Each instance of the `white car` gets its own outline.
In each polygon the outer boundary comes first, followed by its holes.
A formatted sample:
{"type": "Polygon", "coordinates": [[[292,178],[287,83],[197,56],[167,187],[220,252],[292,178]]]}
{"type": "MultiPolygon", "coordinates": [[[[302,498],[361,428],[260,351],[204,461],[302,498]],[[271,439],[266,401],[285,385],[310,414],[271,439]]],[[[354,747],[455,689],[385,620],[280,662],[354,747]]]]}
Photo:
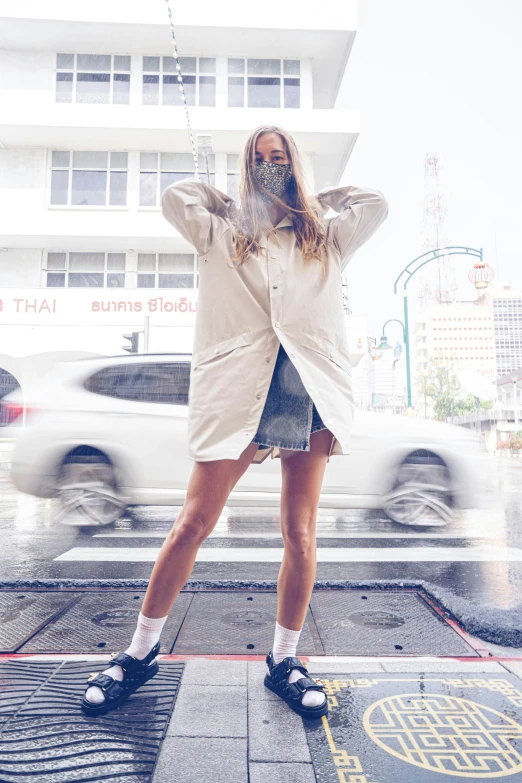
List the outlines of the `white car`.
{"type": "MultiPolygon", "coordinates": [[[[11,476],[19,491],[41,497],[56,497],[61,521],[71,524],[102,525],[116,521],[130,505],[178,505],[183,502],[192,463],[187,458],[187,407],[190,373],[190,356],[182,354],[146,354],[78,360],[60,364],[42,380],[37,395],[27,392],[24,401],[18,389],[0,401],[0,421],[7,425],[0,433],[16,436],[11,476]]],[[[436,422],[402,416],[391,416],[356,410],[350,455],[332,457],[327,466],[320,502],[323,507],[346,508],[382,508],[392,521],[410,525],[434,526],[447,524],[455,509],[475,506],[477,488],[488,471],[487,456],[481,452],[477,437],[465,429],[436,422]]],[[[280,460],[268,458],[261,464],[251,465],[230,496],[228,506],[270,506],[279,504],[280,460]]]]}

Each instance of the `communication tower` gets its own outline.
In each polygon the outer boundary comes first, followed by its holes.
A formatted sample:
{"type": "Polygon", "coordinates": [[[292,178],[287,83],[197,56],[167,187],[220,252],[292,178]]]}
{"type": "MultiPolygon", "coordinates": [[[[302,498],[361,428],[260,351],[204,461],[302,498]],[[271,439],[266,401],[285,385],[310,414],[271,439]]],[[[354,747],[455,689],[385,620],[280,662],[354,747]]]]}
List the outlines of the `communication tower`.
{"type": "MultiPolygon", "coordinates": [[[[424,160],[425,176],[425,190],[423,224],[423,237],[422,252],[426,253],[437,248],[447,247],[450,243],[446,225],[446,210],[440,184],[440,172],[441,164],[439,155],[435,153],[427,153],[424,160]]],[[[457,288],[455,266],[451,256],[444,256],[426,266],[422,274],[419,295],[421,310],[433,303],[447,303],[455,301],[457,288]]]]}

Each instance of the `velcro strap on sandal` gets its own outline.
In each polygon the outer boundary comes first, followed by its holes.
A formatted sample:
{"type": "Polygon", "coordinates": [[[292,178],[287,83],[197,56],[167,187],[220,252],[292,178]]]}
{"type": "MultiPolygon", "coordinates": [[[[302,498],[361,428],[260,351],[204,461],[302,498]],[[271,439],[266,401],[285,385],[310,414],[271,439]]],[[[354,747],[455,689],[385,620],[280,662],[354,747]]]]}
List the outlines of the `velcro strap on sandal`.
{"type": "Polygon", "coordinates": [[[117,690],[121,688],[121,683],[108,675],[102,674],[104,673],[100,673],[94,678],[88,682],[89,687],[96,686],[106,693],[112,690],[117,690]]]}
{"type": "Polygon", "coordinates": [[[281,665],[286,667],[288,673],[293,669],[297,669],[305,675],[309,672],[303,663],[299,658],[290,656],[282,660],[281,665]]]}
{"type": "Polygon", "coordinates": [[[324,692],[324,686],[316,681],[308,677],[304,677],[297,680],[293,683],[300,691],[304,693],[308,690],[316,690],[324,692]]]}
{"type": "Polygon", "coordinates": [[[131,671],[135,668],[142,663],[132,656],[126,653],[120,652],[115,657],[111,659],[110,664],[120,666],[126,674],[131,671]]]}

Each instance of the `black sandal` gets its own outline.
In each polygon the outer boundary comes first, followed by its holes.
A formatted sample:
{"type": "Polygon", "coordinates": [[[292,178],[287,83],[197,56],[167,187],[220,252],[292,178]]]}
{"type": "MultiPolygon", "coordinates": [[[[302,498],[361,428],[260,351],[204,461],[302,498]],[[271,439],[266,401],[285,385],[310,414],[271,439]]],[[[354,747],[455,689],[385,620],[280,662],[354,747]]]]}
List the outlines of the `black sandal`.
{"type": "Polygon", "coordinates": [[[81,704],[82,711],[89,716],[95,716],[103,714],[117,707],[121,704],[142,685],[156,675],[159,669],[159,665],[156,658],[160,650],[160,643],[159,641],[143,660],[139,660],[126,653],[116,653],[111,658],[110,665],[118,665],[123,669],[124,675],[123,681],[118,681],[103,673],[92,673],[88,680],[87,689],[93,686],[97,686],[103,691],[105,698],[101,704],[95,704],[87,701],[84,694],[81,704]]]}
{"type": "Polygon", "coordinates": [[[320,718],[328,713],[328,704],[326,698],[323,704],[312,707],[302,705],[303,695],[310,690],[316,690],[324,693],[324,687],[320,680],[309,678],[307,669],[300,659],[296,657],[287,657],[278,664],[274,663],[271,650],[266,659],[269,670],[264,679],[264,683],[267,688],[277,695],[295,712],[302,717],[313,720],[320,718]],[[292,669],[298,669],[305,676],[294,683],[288,683],[288,677],[292,669]]]}

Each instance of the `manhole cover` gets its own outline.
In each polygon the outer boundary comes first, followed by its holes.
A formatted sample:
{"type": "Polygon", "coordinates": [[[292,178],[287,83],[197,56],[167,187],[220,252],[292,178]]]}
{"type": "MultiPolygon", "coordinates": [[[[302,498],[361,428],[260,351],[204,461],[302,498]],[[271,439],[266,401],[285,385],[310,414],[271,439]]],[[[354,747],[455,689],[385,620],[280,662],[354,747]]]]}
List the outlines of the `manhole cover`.
{"type": "Polygon", "coordinates": [[[183,664],[160,664],[159,673],[128,699],[123,705],[106,716],[87,718],[80,710],[79,705],[90,671],[102,671],[107,663],[40,663],[12,660],[0,665],[0,695],[2,699],[2,723],[0,727],[0,779],[6,783],[69,783],[73,781],[150,783],[160,746],[170,718],[179,686],[183,664]]]}
{"type": "Polygon", "coordinates": [[[476,652],[415,592],[340,590],[334,591],[318,591],[312,596],[311,609],[326,655],[408,655],[477,656],[476,652]]]}
{"type": "MultiPolygon", "coordinates": [[[[84,593],[78,602],[54,622],[49,623],[44,629],[23,646],[23,652],[98,652],[104,651],[113,652],[126,649],[132,637],[143,598],[145,593],[123,592],[84,593]]],[[[169,654],[193,595],[183,593],[178,598],[163,629],[161,637],[161,652],[169,654]]]]}
{"type": "Polygon", "coordinates": [[[359,781],[419,781],[426,783],[441,783],[441,773],[445,783],[456,783],[465,779],[476,782],[491,779],[522,783],[522,685],[519,679],[507,673],[492,674],[456,673],[441,674],[371,673],[357,679],[348,673],[321,676],[329,702],[329,715],[321,722],[304,722],[317,779],[324,783],[339,783],[339,779],[359,781]]]}
{"type": "Polygon", "coordinates": [[[263,626],[269,624],[273,625],[273,617],[270,616],[261,612],[253,611],[238,611],[225,614],[221,619],[222,622],[228,625],[237,626],[263,626]]]}
{"type": "Polygon", "coordinates": [[[0,652],[13,652],[17,650],[40,629],[74,602],[78,594],[56,592],[40,593],[34,592],[14,593],[6,592],[0,594],[0,652]]]}
{"type": "MultiPolygon", "coordinates": [[[[172,652],[179,654],[265,654],[272,648],[277,608],[277,595],[273,593],[199,593],[195,595],[181,629],[172,652]]],[[[323,652],[312,617],[308,612],[298,650],[302,654],[319,654],[323,652]]]]}
{"type": "Polygon", "coordinates": [[[362,626],[376,628],[397,628],[404,624],[404,619],[396,615],[387,612],[371,611],[365,612],[356,612],[348,616],[348,618],[351,622],[362,626]]]}

